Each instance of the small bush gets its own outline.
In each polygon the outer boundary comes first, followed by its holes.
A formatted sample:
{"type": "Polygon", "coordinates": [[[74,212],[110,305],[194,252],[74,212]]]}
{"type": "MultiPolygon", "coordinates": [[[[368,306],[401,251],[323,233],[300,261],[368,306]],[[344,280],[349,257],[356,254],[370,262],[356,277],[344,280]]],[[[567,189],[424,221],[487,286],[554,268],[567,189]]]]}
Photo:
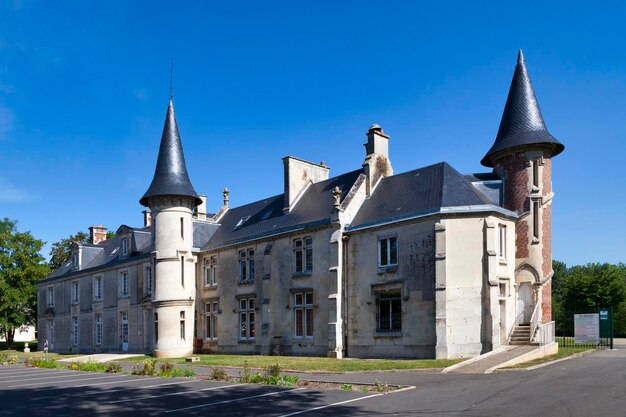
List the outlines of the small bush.
{"type": "Polygon", "coordinates": [[[383,383],[382,383],[377,379],[376,378],[374,385],[375,388],[377,392],[385,393],[389,391],[389,387],[387,382],[383,383]]]}
{"type": "Polygon", "coordinates": [[[346,391],[353,391],[353,385],[351,384],[342,384],[341,386],[341,390],[346,391]]]}
{"type": "Polygon", "coordinates": [[[108,373],[121,373],[122,371],[122,366],[118,363],[107,363],[106,366],[105,372],[108,373]]]}
{"type": "Polygon", "coordinates": [[[265,372],[268,377],[274,378],[278,378],[282,369],[279,364],[275,363],[277,364],[271,365],[270,365],[264,369],[265,372]]]}
{"type": "Polygon", "coordinates": [[[165,363],[160,364],[159,371],[160,374],[170,373],[174,368],[174,364],[172,363],[167,362],[165,363]]]}
{"type": "Polygon", "coordinates": [[[156,360],[152,359],[144,361],[140,364],[135,365],[131,373],[134,375],[155,376],[156,372],[156,360]]]}
{"type": "Polygon", "coordinates": [[[241,377],[241,381],[245,383],[249,383],[251,382],[251,378],[250,367],[248,361],[244,361],[243,371],[243,375],[241,377]]]}
{"type": "Polygon", "coordinates": [[[12,365],[16,364],[18,359],[17,355],[12,355],[6,352],[2,352],[4,353],[0,353],[0,365],[12,365]]]}
{"type": "Polygon", "coordinates": [[[68,365],[67,368],[72,370],[92,372],[106,372],[107,364],[95,362],[91,361],[85,362],[73,362],[68,365]]]}
{"type": "Polygon", "coordinates": [[[55,369],[61,367],[61,364],[59,363],[54,359],[32,359],[29,364],[33,367],[40,368],[44,368],[55,369]]]}
{"type": "Polygon", "coordinates": [[[225,369],[220,367],[213,367],[209,376],[210,379],[221,381],[227,381],[229,378],[229,376],[225,369]]]}
{"type": "Polygon", "coordinates": [[[191,377],[195,376],[195,372],[190,369],[186,369],[174,368],[167,372],[163,372],[159,373],[159,376],[163,377],[176,378],[187,377],[191,377]]]}
{"type": "Polygon", "coordinates": [[[361,392],[366,393],[370,392],[369,391],[369,388],[366,386],[364,386],[361,388],[361,392]]]}

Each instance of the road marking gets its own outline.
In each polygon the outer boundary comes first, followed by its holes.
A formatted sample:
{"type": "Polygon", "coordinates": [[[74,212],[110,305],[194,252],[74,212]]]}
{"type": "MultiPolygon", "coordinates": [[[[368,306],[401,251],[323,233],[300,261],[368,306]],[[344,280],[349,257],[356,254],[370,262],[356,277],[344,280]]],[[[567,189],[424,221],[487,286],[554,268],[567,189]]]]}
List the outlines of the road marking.
{"type": "MultiPolygon", "coordinates": [[[[67,380],[61,381],[59,381],[63,383],[74,382],[78,382],[88,380],[92,380],[110,378],[115,378],[120,376],[118,375],[108,375],[110,376],[106,376],[91,378],[83,378],[71,380],[67,380]]],[[[29,386],[47,384],[52,383],[50,382],[41,382],[39,383],[21,384],[9,386],[8,388],[12,388],[29,386]]],[[[64,387],[65,389],[69,389],[74,387],[64,387]]],[[[50,378],[45,378],[48,379],[50,378]]]]}
{"type": "MultiPolygon", "coordinates": [[[[386,393],[379,393],[371,395],[343,401],[325,405],[307,409],[278,416],[279,417],[288,417],[296,415],[302,414],[327,408],[335,406],[349,403],[380,396],[386,393]]],[[[404,391],[415,389],[415,386],[406,387],[389,393],[390,394],[398,393],[404,391]]]]}
{"type": "MultiPolygon", "coordinates": [[[[58,379],[67,378],[71,378],[77,376],[77,375],[73,370],[71,374],[67,374],[59,375],[59,374],[51,376],[41,377],[34,378],[34,379],[39,380],[58,379]]],[[[20,378],[21,381],[28,379],[29,378],[20,378]]],[[[13,382],[11,381],[4,381],[7,382],[13,382]]],[[[17,382],[19,381],[14,381],[17,382]]]]}
{"type": "Polygon", "coordinates": [[[109,404],[124,403],[122,402],[136,401],[155,398],[160,398],[168,396],[180,395],[191,394],[200,392],[209,391],[220,389],[223,389],[240,386],[242,385],[226,385],[224,386],[212,387],[198,390],[188,391],[173,393],[157,395],[147,396],[135,398],[113,401],[108,402],[109,404]]]}
{"type": "MultiPolygon", "coordinates": [[[[107,394],[122,391],[149,389],[155,387],[184,384],[188,383],[197,382],[201,382],[201,380],[186,380],[184,381],[174,382],[170,382],[162,384],[157,384],[146,386],[135,387],[133,386],[116,389],[106,391],[107,394]]],[[[69,395],[66,397],[76,397],[92,395],[96,394],[100,395],[104,393],[100,390],[95,391],[89,391],[85,393],[69,395]]],[[[130,381],[125,381],[127,382],[146,381],[154,379],[161,379],[161,377],[153,377],[155,378],[137,379],[130,381]]]]}
{"type": "MultiPolygon", "coordinates": [[[[120,383],[129,382],[141,381],[155,379],[160,377],[154,377],[152,378],[140,379],[138,378],[126,380],[119,380],[101,383],[88,384],[78,385],[70,387],[62,387],[44,388],[36,389],[35,392],[41,392],[61,389],[76,388],[105,385],[120,383]]],[[[80,394],[76,394],[65,396],[70,397],[87,395],[85,392],[80,394]]],[[[102,394],[102,391],[93,391],[96,393],[102,394]]],[[[123,377],[128,375],[119,375],[123,377]]],[[[119,390],[126,390],[126,388],[122,388],[124,389],[119,390]]],[[[115,392],[113,391],[106,391],[109,392],[115,392]]],[[[132,386],[128,388],[133,388],[132,386]]]]}
{"type": "Polygon", "coordinates": [[[49,375],[55,373],[53,374],[65,373],[63,374],[69,373],[73,373],[76,371],[61,371],[57,372],[37,372],[23,373],[7,376],[0,376],[0,381],[1,379],[22,378],[27,378],[32,376],[49,375]]]}
{"type": "Polygon", "coordinates": [[[255,398],[278,395],[286,393],[302,390],[306,388],[297,388],[289,390],[281,391],[277,391],[269,393],[251,396],[229,400],[220,401],[187,407],[173,410],[164,411],[165,414],[170,413],[183,411],[215,405],[235,402],[242,401],[255,398]]]}

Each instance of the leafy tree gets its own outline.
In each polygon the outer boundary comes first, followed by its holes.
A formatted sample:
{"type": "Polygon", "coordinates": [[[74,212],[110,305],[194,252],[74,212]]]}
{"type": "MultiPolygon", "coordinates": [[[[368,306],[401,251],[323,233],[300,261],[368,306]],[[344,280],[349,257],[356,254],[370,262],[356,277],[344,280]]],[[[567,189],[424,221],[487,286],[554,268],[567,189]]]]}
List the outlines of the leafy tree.
{"type": "Polygon", "coordinates": [[[57,269],[70,259],[71,255],[70,247],[73,242],[82,243],[90,243],[90,234],[80,231],[79,232],[51,245],[49,266],[53,270],[57,269]]]}
{"type": "Polygon", "coordinates": [[[50,270],[44,259],[39,252],[43,246],[44,242],[35,238],[28,232],[18,232],[15,221],[4,218],[0,223],[0,332],[6,337],[8,349],[12,349],[15,330],[23,325],[31,325],[35,324],[37,313],[36,309],[37,297],[35,283],[48,275],[50,270]]]}
{"type": "Polygon", "coordinates": [[[561,303],[565,292],[565,284],[564,282],[569,271],[565,263],[557,260],[553,260],[552,265],[554,273],[552,279],[552,294],[553,302],[561,303]]]}
{"type": "Polygon", "coordinates": [[[571,311],[610,306],[617,307],[625,300],[626,296],[625,287],[626,269],[607,263],[602,264],[596,263],[592,263],[582,266],[575,266],[569,269],[564,281],[565,285],[563,296],[563,305],[566,309],[571,311]]]}

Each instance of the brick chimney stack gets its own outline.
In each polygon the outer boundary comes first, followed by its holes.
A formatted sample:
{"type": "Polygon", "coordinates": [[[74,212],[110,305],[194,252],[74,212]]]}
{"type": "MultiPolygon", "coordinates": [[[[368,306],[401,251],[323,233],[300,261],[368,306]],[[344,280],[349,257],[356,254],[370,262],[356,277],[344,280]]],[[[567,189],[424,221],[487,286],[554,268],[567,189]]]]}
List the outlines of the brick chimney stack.
{"type": "Polygon", "coordinates": [[[105,240],[106,240],[107,231],[107,227],[103,227],[101,224],[97,226],[96,225],[92,226],[89,228],[90,234],[90,240],[92,244],[97,244],[105,240]]]}

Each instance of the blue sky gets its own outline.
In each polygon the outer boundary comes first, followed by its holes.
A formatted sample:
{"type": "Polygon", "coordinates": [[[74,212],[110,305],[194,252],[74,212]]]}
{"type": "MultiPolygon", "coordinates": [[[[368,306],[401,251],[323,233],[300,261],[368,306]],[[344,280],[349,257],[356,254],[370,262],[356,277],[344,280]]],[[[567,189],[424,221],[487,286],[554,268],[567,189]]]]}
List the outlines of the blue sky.
{"type": "Polygon", "coordinates": [[[142,225],[142,207],[138,202],[152,179],[169,93],[169,63],[174,59],[174,100],[190,177],[197,191],[208,195],[209,210],[218,210],[225,185],[231,190],[231,204],[238,205],[283,192],[282,157],[289,154],[317,162],[324,160],[335,175],[361,167],[364,157],[365,130],[376,122],[390,135],[390,157],[397,173],[445,160],[463,173],[486,171],[478,162],[494,142],[519,49],[523,50],[548,130],[567,147],[554,161],[553,257],[569,264],[624,261],[626,195],[624,170],[626,105],[626,31],[624,6],[569,2],[323,2],[234,2],[0,1],[0,216],[18,220],[19,229],[29,231],[49,244],[98,222],[114,230],[121,224],[142,225]]]}

